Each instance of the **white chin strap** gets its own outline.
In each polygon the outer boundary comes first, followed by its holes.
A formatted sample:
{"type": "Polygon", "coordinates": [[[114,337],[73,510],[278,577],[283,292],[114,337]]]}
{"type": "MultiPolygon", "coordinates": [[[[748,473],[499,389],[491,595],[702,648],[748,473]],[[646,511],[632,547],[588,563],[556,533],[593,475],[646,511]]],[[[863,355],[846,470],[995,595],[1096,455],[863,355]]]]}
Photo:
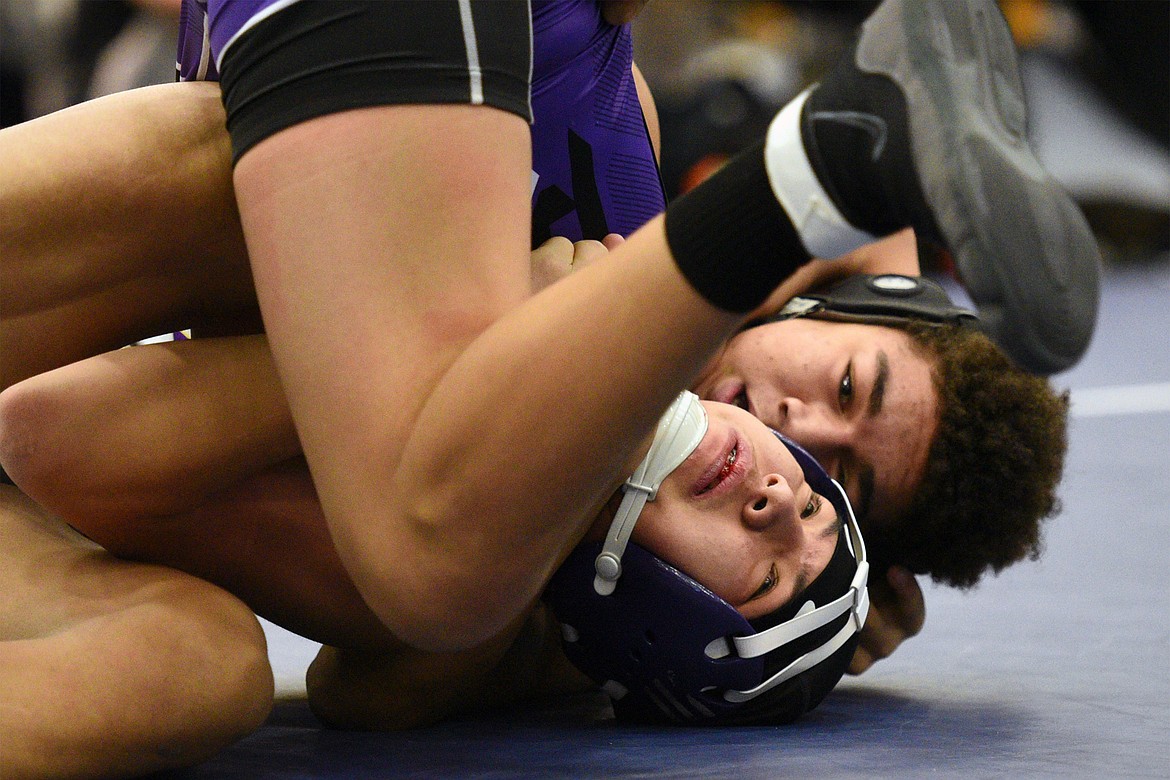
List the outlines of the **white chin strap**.
{"type": "Polygon", "coordinates": [[[652,443],[646,456],[623,486],[624,495],[607,534],[602,551],[595,560],[594,590],[601,595],[611,595],[621,575],[621,559],[640,513],[647,502],[654,500],[661,484],[698,446],[707,431],[708,423],[706,412],[699,399],[694,393],[683,391],[674,401],[660,420],[652,443]]]}

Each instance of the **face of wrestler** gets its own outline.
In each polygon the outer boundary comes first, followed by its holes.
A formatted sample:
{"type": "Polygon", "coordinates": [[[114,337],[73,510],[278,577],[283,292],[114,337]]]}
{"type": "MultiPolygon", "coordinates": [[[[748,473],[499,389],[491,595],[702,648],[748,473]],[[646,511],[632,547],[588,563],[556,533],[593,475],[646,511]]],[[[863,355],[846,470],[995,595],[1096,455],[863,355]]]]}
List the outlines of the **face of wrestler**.
{"type": "Polygon", "coordinates": [[[706,369],[694,388],[700,397],[736,404],[808,449],[845,488],[862,524],[888,521],[905,509],[918,485],[937,425],[938,401],[928,360],[915,350],[911,338],[902,331],[884,327],[800,318],[753,327],[736,335],[706,369]]]}
{"type": "Polygon", "coordinates": [[[637,522],[632,539],[718,594],[750,619],[770,613],[790,600],[825,568],[835,548],[840,523],[832,503],[812,491],[787,447],[762,423],[744,411],[730,405],[705,402],[709,427],[699,447],[662,483],[655,500],[646,504],[637,522]]]}

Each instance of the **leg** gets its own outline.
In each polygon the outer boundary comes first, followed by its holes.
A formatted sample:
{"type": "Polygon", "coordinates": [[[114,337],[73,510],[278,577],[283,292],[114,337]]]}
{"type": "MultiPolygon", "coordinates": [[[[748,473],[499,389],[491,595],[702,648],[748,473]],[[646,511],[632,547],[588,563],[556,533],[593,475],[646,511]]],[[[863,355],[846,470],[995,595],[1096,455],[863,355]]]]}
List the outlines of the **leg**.
{"type": "Polygon", "coordinates": [[[159,567],[117,561],[51,517],[12,487],[0,487],[0,534],[4,540],[0,570],[0,676],[0,729],[3,733],[6,777],[101,777],[126,776],[197,763],[259,726],[271,705],[272,683],[263,634],[250,611],[223,591],[181,573],[159,567]]]}
{"type": "Polygon", "coordinates": [[[0,393],[0,460],[26,494],[117,556],[175,567],[227,589],[264,616],[296,632],[325,643],[376,648],[392,644],[394,639],[368,610],[337,559],[312,482],[301,458],[296,435],[263,336],[208,339],[121,349],[30,378],[0,393]]]}
{"type": "Polygon", "coordinates": [[[0,132],[0,256],[0,355],[0,389],[39,372],[149,336],[191,326],[218,331],[258,327],[253,290],[229,176],[230,149],[217,85],[201,83],[150,87],[95,100],[0,132]]]}
{"type": "Polygon", "coordinates": [[[34,376],[0,393],[0,461],[10,476],[29,496],[70,523],[92,526],[128,519],[168,516],[188,509],[251,475],[300,454],[300,447],[264,336],[200,339],[117,350],[34,376]]]}
{"type": "Polygon", "coordinates": [[[819,226],[834,236],[843,223],[823,220],[825,199],[837,205],[850,224],[879,235],[909,223],[923,236],[941,242],[953,255],[963,283],[978,306],[986,330],[1011,357],[1030,372],[1048,374],[1070,368],[1086,351],[1096,322],[1101,253],[1082,213],[1061,186],[1043,169],[1027,143],[1025,102],[1010,30],[995,2],[916,2],[887,0],[867,19],[850,53],[806,98],[778,116],[769,132],[768,163],[778,194],[792,213],[803,214],[802,237],[815,242],[819,226]],[[816,186],[804,188],[814,170],[829,197],[816,186]]]}

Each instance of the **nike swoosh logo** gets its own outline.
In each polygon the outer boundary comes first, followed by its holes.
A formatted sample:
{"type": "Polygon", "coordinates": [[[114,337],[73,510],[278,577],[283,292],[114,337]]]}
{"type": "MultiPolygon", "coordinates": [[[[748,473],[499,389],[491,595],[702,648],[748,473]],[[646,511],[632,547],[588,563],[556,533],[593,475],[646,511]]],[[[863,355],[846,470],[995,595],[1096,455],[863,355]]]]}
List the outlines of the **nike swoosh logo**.
{"type": "Polygon", "coordinates": [[[873,142],[873,147],[871,153],[871,159],[876,162],[880,157],[885,145],[888,134],[888,129],[884,120],[879,116],[852,111],[819,111],[812,114],[812,122],[827,121],[842,123],[860,129],[870,136],[873,142]]]}

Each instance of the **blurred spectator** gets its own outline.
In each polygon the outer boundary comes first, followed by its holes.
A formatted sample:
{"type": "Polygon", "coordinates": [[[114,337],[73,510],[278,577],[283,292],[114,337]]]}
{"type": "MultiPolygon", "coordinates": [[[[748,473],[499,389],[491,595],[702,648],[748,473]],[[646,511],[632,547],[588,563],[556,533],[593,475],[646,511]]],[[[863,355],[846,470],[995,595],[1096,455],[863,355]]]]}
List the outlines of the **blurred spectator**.
{"type": "MultiPolygon", "coordinates": [[[[1165,0],[1000,0],[1022,53],[1021,70],[1029,96],[1032,142],[1048,169],[1078,199],[1110,255],[1158,254],[1170,250],[1170,3],[1165,0]]],[[[817,80],[847,45],[857,27],[878,3],[874,0],[835,3],[828,0],[671,0],[649,4],[635,23],[636,58],[657,98],[663,138],[662,173],[668,199],[694,186],[749,141],[762,135],[774,113],[807,85],[817,80]]]]}
{"type": "Polygon", "coordinates": [[[0,123],[5,126],[46,114],[89,98],[144,85],[173,81],[179,7],[181,0],[24,0],[0,3],[0,72],[4,81],[0,93],[0,123]]]}

